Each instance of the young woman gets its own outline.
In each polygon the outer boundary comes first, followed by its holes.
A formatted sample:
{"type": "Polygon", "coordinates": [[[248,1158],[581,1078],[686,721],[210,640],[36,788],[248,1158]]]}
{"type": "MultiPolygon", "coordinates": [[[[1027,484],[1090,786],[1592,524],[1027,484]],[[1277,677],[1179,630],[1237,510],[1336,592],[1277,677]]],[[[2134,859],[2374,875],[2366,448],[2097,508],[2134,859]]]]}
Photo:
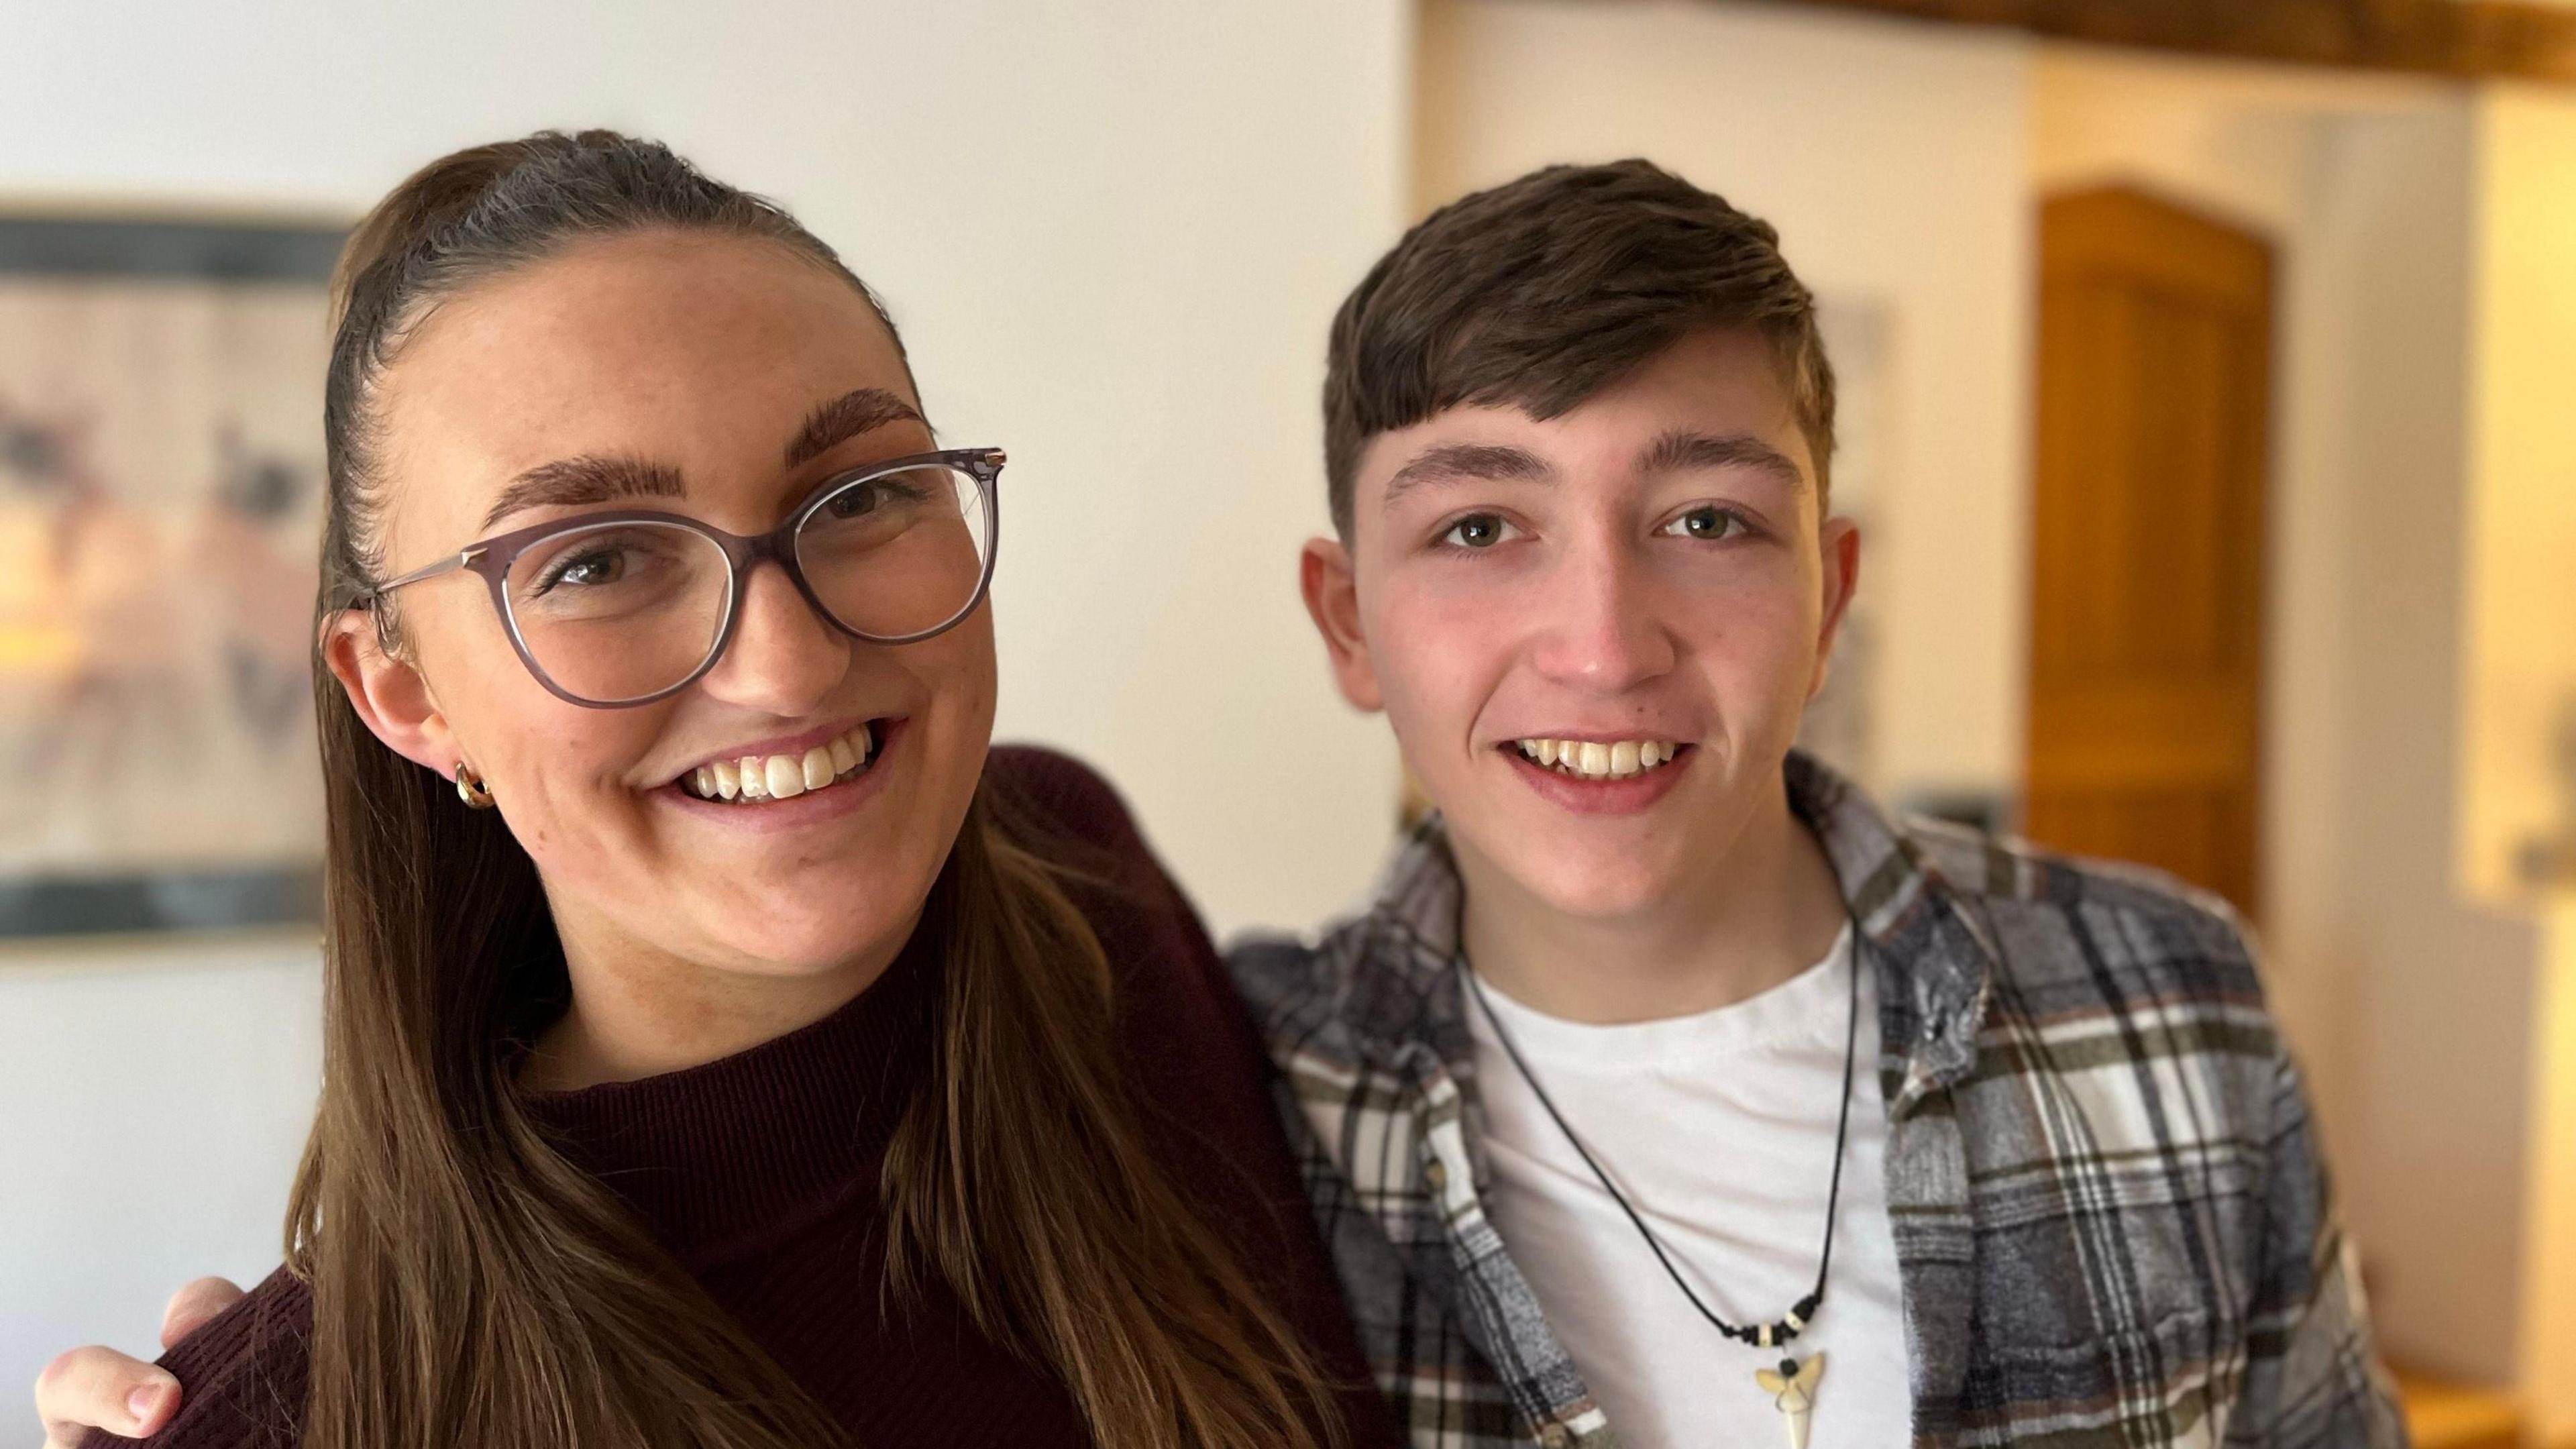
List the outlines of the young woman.
{"type": "Polygon", "coordinates": [[[131,1421],[56,1375],[53,1423],[156,1430],[159,1445],[391,1446],[1290,1445],[1397,1442],[1362,1366],[1267,1098],[1260,1050],[1196,922],[1098,779],[1058,758],[988,749],[996,680],[989,609],[1002,452],[938,446],[887,316],[833,252],[773,206],[709,179],[659,145],[592,131],[542,135],[447,156],[404,183],[363,222],[342,261],[325,418],[329,479],[317,697],[327,789],[326,1053],[322,1102],[292,1198],[285,1267],[169,1355],[183,1401],[131,1421]]]}

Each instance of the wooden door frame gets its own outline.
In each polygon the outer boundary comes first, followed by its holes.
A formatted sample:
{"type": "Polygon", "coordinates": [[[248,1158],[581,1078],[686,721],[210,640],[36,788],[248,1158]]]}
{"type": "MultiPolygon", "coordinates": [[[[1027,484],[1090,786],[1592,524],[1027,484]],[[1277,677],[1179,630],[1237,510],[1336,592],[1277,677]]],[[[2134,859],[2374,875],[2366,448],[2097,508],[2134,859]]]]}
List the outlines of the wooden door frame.
{"type": "MultiPolygon", "coordinates": [[[[2261,298],[2260,327],[2261,350],[2250,395],[2243,397],[2259,420],[2257,454],[2240,460],[2259,481],[2259,488],[2237,500],[2259,545],[2253,552],[2248,595],[2229,635],[2251,665],[2251,698],[2209,697],[2188,705],[2191,714],[2158,731],[2154,749],[2121,762],[2155,776],[2207,770],[2213,752],[2233,754],[2229,741],[2242,740],[2251,777],[2245,881],[2236,903],[2251,918],[2263,914],[2269,870],[2264,848],[2269,744],[2265,726],[2273,684],[2270,615],[2274,550],[2270,543],[2278,453],[2278,240],[2151,187],[2114,183],[2052,192],[2039,199],[2043,209],[2064,206],[2093,212],[2101,219],[2089,233],[2094,249],[2088,261],[2039,250],[2037,282],[2043,293],[2053,285],[2081,285],[2101,265],[2132,279],[2162,274],[2166,286],[2210,299],[2234,296],[2240,305],[2261,298]],[[2217,740],[2195,731],[2192,720],[2223,729],[2217,740]]],[[[2047,464],[2049,416],[2038,405],[2043,361],[2035,336],[2033,422],[2035,434],[2028,496],[2033,528],[2025,583],[2030,612],[2024,639],[2032,652],[2025,674],[2023,772],[2025,800],[2041,779],[2101,775],[2099,755],[2045,753],[2041,737],[2039,659],[2044,573],[2037,513],[2047,464]]],[[[2142,706],[2134,700],[2118,709],[2131,712],[2142,706]]],[[[2184,702],[2167,698],[2160,707],[2178,707],[2184,702]]]]}
{"type": "Polygon", "coordinates": [[[2524,0],[1767,0],[1775,4],[1854,11],[1920,21],[2011,29],[2050,38],[2206,56],[2466,79],[2511,79],[2576,85],[2576,9],[2524,0]]]}

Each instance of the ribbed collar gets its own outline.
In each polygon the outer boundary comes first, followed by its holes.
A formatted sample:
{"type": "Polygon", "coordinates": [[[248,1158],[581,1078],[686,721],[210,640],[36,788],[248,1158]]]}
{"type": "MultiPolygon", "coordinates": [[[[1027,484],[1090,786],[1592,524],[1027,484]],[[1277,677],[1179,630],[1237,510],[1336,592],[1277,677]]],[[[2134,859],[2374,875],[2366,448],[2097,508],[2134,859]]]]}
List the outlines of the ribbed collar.
{"type": "Polygon", "coordinates": [[[639,1215],[658,1241],[689,1267],[704,1269],[753,1252],[845,1203],[854,1192],[874,1192],[885,1148],[927,1069],[941,967],[922,949],[910,945],[877,981],[832,1016],[716,1062],[643,1079],[565,1092],[526,1092],[521,1100],[573,1162],[604,1181],[639,1215]]]}

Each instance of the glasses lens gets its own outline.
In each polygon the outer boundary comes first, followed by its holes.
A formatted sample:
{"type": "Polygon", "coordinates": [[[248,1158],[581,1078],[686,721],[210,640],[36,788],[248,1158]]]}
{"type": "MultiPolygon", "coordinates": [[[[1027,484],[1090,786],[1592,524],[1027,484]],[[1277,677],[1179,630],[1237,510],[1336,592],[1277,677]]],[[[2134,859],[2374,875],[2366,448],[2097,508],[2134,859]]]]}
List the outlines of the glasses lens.
{"type": "Polygon", "coordinates": [[[822,500],[800,525],[796,545],[798,562],[818,598],[845,626],[861,634],[883,639],[905,639],[952,623],[977,601],[991,554],[992,518],[983,487],[970,472],[942,465],[927,465],[856,480],[822,500]]]}
{"type": "Polygon", "coordinates": [[[653,523],[615,523],[571,530],[539,541],[514,559],[504,589],[510,615],[529,656],[556,687],[585,701],[608,704],[648,697],[682,682],[708,657],[723,627],[730,582],[728,558],[712,540],[685,528],[653,523]]]}

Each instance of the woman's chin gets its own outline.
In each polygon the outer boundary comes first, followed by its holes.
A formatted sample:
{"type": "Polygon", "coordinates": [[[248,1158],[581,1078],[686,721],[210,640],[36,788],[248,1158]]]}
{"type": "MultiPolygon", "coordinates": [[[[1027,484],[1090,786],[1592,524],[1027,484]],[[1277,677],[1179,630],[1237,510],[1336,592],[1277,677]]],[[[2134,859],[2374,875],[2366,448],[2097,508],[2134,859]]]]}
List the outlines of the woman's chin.
{"type": "Polygon", "coordinates": [[[630,903],[631,908],[659,913],[666,927],[634,932],[671,943],[670,955],[709,967],[764,976],[789,977],[825,975],[848,968],[853,962],[890,960],[910,936],[942,862],[878,846],[838,853],[827,859],[808,859],[787,870],[748,870],[740,860],[707,862],[705,872],[674,871],[654,898],[630,903]]]}
{"type": "Polygon", "coordinates": [[[732,932],[719,939],[718,952],[730,971],[748,976],[785,981],[819,979],[874,967],[880,970],[900,949],[909,930],[890,923],[885,931],[854,935],[847,919],[809,930],[771,929],[753,933],[732,932]]]}

